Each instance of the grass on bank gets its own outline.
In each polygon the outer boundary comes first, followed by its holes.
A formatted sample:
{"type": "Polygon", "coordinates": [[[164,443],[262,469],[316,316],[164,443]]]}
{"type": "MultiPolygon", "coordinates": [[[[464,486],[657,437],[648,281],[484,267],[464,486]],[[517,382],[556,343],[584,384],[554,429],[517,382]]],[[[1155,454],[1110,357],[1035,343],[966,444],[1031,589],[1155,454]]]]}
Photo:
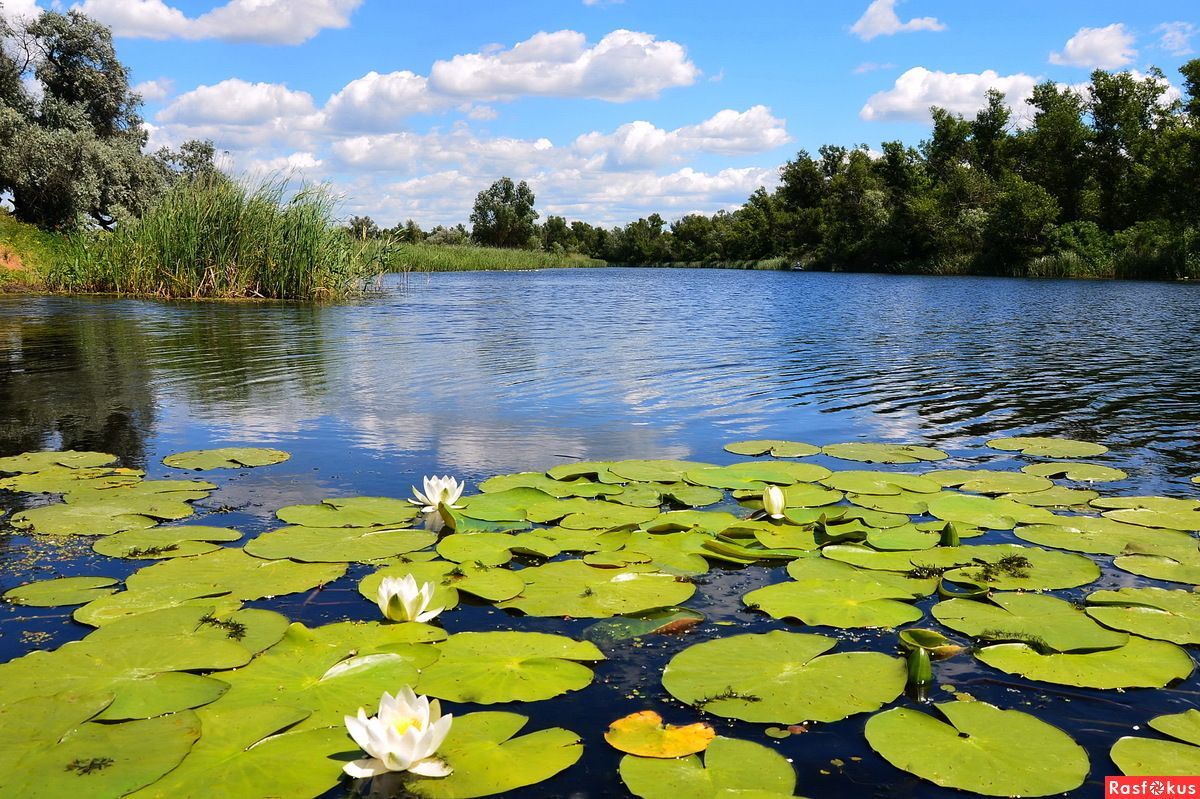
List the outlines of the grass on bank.
{"type": "Polygon", "coordinates": [[[398,272],[422,271],[427,272],[477,271],[506,271],[577,267],[606,267],[606,262],[575,253],[549,253],[541,251],[493,248],[464,245],[394,244],[386,253],[387,271],[398,272]]]}
{"type": "Polygon", "coordinates": [[[45,275],[62,256],[66,246],[63,237],[42,231],[35,226],[20,222],[5,210],[0,209],[0,290],[22,291],[40,289],[43,285],[45,275]]]}
{"type": "Polygon", "coordinates": [[[96,232],[69,237],[63,257],[56,260],[45,276],[48,290],[77,293],[109,293],[191,298],[238,298],[334,299],[352,294],[385,269],[379,244],[354,240],[337,222],[335,198],[323,187],[306,188],[289,197],[282,180],[251,187],[222,177],[184,182],[171,189],[161,202],[143,216],[111,233],[96,232]]]}

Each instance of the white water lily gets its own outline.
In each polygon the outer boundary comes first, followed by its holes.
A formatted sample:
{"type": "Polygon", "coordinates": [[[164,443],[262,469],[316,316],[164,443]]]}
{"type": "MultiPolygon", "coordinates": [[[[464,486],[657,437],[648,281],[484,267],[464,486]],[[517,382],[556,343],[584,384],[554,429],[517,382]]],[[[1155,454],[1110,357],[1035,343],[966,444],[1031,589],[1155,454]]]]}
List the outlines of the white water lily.
{"type": "Polygon", "coordinates": [[[454,504],[461,496],[466,483],[459,483],[456,478],[450,476],[436,477],[425,476],[423,479],[424,493],[413,486],[414,499],[409,499],[411,503],[422,506],[422,512],[431,513],[438,509],[439,504],[444,503],[454,508],[461,507],[454,504]]]}
{"type": "Polygon", "coordinates": [[[765,513],[772,519],[783,519],[786,505],[786,500],[783,490],[777,486],[771,485],[764,490],[762,500],[765,513]]]}
{"type": "Polygon", "coordinates": [[[418,585],[413,575],[409,574],[402,577],[384,577],[379,586],[377,594],[377,603],[384,616],[391,621],[402,622],[428,622],[438,615],[445,607],[430,608],[435,588],[432,583],[426,582],[418,585]]]}
{"type": "Polygon", "coordinates": [[[364,708],[359,708],[357,717],[344,716],[346,726],[352,738],[370,757],[356,760],[343,766],[345,773],[356,778],[372,777],[389,772],[408,772],[427,777],[445,777],[453,771],[443,759],[434,756],[450,730],[453,716],[449,714],[442,716],[439,701],[416,695],[411,687],[405,686],[393,697],[384,691],[376,717],[368,717],[364,708]]]}

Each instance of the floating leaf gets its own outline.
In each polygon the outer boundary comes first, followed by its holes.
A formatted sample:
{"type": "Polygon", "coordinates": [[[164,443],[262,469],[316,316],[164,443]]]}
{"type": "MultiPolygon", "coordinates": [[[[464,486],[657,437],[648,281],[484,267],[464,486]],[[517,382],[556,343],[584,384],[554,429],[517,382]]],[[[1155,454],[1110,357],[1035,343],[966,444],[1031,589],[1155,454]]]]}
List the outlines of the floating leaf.
{"type": "Polygon", "coordinates": [[[456,717],[448,735],[438,753],[453,770],[449,777],[425,778],[412,775],[395,775],[408,794],[426,799],[464,799],[507,794],[520,788],[545,781],[576,763],[582,755],[584,745],[575,733],[558,727],[541,730],[519,737],[514,737],[528,721],[527,717],[503,712],[478,712],[456,717]]]}
{"type": "Polygon", "coordinates": [[[748,440],[725,444],[724,449],[733,454],[748,456],[758,456],[769,454],[774,457],[785,458],[795,458],[804,457],[820,453],[821,449],[812,445],[800,442],[781,440],[748,440]]]}
{"type": "Polygon", "coordinates": [[[895,573],[863,571],[847,564],[821,558],[808,557],[792,561],[786,569],[793,580],[752,591],[743,597],[743,602],[748,606],[760,609],[775,618],[795,618],[814,626],[823,625],[844,628],[871,627],[893,627],[917,620],[923,615],[921,610],[908,603],[935,592],[937,579],[912,579],[895,573]]]}
{"type": "Polygon", "coordinates": [[[1171,643],[1148,640],[1134,636],[1122,647],[1083,654],[1043,654],[1026,644],[1015,643],[987,646],[977,651],[976,655],[981,661],[1002,671],[1021,675],[1029,679],[1065,685],[1102,689],[1161,688],[1176,680],[1188,677],[1195,666],[1186,651],[1171,643]]]}
{"type": "Polygon", "coordinates": [[[188,451],[169,455],[163,459],[163,463],[169,467],[202,471],[225,468],[234,469],[266,466],[280,463],[289,459],[291,454],[279,450],[260,448],[237,447],[188,451]]]}
{"type": "Polygon", "coordinates": [[[600,496],[620,494],[624,491],[620,486],[608,485],[580,478],[572,480],[557,480],[543,473],[528,472],[491,477],[479,484],[480,491],[487,493],[502,492],[517,488],[528,488],[535,489],[555,498],[574,497],[592,498],[600,496]]]}
{"type": "Polygon", "coordinates": [[[626,460],[614,462],[608,465],[608,471],[626,481],[672,483],[682,481],[686,472],[693,469],[698,469],[714,466],[707,463],[677,460],[626,460]]]}
{"type": "Polygon", "coordinates": [[[1025,642],[1040,650],[1056,652],[1072,652],[1111,649],[1124,645],[1129,639],[1128,635],[1103,628],[1073,605],[1060,599],[1039,594],[1006,592],[991,595],[990,601],[952,599],[938,603],[932,610],[933,617],[949,628],[986,641],[1025,642]]]}
{"type": "Polygon", "coordinates": [[[1079,482],[1107,482],[1123,480],[1128,477],[1127,473],[1119,469],[1102,465],[1087,463],[1067,463],[1047,462],[1027,465],[1020,470],[1026,473],[1049,478],[1062,477],[1068,480],[1079,482]]]}
{"type": "Polygon", "coordinates": [[[715,732],[709,724],[699,723],[684,725],[664,725],[661,715],[651,709],[634,713],[612,722],[605,734],[605,740],[617,750],[642,757],[657,758],[677,758],[698,753],[705,750],[715,737],[715,732]]]}
{"type": "Polygon", "coordinates": [[[185,583],[180,585],[155,586],[145,591],[129,590],[102,596],[75,610],[71,617],[80,623],[97,627],[130,617],[162,609],[178,607],[212,607],[219,615],[233,612],[240,608],[241,602],[221,586],[185,583]]]}
{"type": "Polygon", "coordinates": [[[666,607],[630,616],[619,616],[597,622],[584,629],[582,637],[600,646],[611,646],[619,642],[654,634],[673,634],[685,632],[703,621],[705,617],[703,613],[682,607],[666,607]]]}
{"type": "Polygon", "coordinates": [[[597,568],[576,560],[568,560],[522,569],[520,575],[526,586],[519,596],[498,604],[502,608],[512,608],[533,616],[569,616],[577,618],[605,618],[616,615],[628,615],[650,609],[680,604],[692,596],[696,586],[648,566],[630,566],[623,568],[597,568]]]}
{"type": "Polygon", "coordinates": [[[452,636],[435,647],[441,655],[436,662],[422,669],[417,692],[451,701],[484,704],[519,701],[539,701],[586,687],[592,680],[592,670],[578,661],[600,661],[606,658],[590,641],[579,642],[561,635],[529,632],[464,632],[452,636]]]}
{"type": "Polygon", "coordinates": [[[28,583],[9,590],[3,594],[3,598],[16,604],[40,607],[69,606],[85,604],[99,597],[110,594],[117,590],[118,580],[106,577],[70,577],[44,580],[28,583]]]}
{"type": "Polygon", "coordinates": [[[1018,523],[1053,523],[1057,518],[1048,510],[1023,504],[1007,499],[960,494],[942,494],[928,501],[928,513],[942,520],[986,529],[1001,530],[1011,530],[1018,523]]]}
{"type": "Polygon", "coordinates": [[[898,632],[898,636],[902,647],[909,650],[918,649],[925,649],[934,657],[943,658],[952,656],[963,651],[963,647],[935,630],[920,628],[908,628],[898,632]]]}
{"type": "Polygon", "coordinates": [[[695,508],[708,506],[718,503],[724,498],[724,494],[721,490],[703,486],[696,486],[685,483],[675,483],[661,487],[661,498],[674,504],[695,508]]]}
{"type": "Polygon", "coordinates": [[[934,706],[950,724],[913,708],[895,708],[868,719],[865,732],[869,746],[894,766],[943,787],[955,788],[989,796],[1014,796],[1039,797],[1070,791],[1082,785],[1091,769],[1086,752],[1065,733],[1031,715],[1013,710],[1004,710],[979,701],[942,703],[934,706]]]}
{"type": "Polygon", "coordinates": [[[1001,498],[1036,507],[1053,507],[1064,508],[1085,506],[1099,495],[1097,491],[1069,488],[1057,486],[1045,490],[1026,493],[1014,493],[1004,494],[1001,498]]]}
{"type": "Polygon", "coordinates": [[[708,554],[706,546],[712,539],[706,534],[693,532],[659,533],[633,532],[621,550],[611,554],[624,558],[625,563],[649,562],[658,570],[674,576],[697,576],[708,572],[708,561],[701,555],[708,554]]]}
{"type": "Polygon", "coordinates": [[[40,472],[56,466],[66,468],[75,469],[108,466],[117,460],[116,456],[104,453],[67,450],[67,451],[35,452],[0,458],[0,473],[27,473],[40,472]]]}
{"type": "Polygon", "coordinates": [[[1125,571],[1138,575],[1165,581],[1200,585],[1200,554],[1194,555],[1186,560],[1160,556],[1138,554],[1114,558],[1114,565],[1125,571]]]}
{"type": "Polygon", "coordinates": [[[659,513],[658,507],[648,508],[633,507],[610,502],[595,500],[573,499],[569,500],[556,500],[531,506],[528,510],[529,521],[545,523],[558,520],[561,527],[569,529],[613,529],[625,527],[633,527],[657,517],[659,513]]]}
{"type": "Polygon", "coordinates": [[[339,563],[373,561],[419,550],[432,545],[438,537],[432,532],[392,527],[346,527],[326,528],[291,526],[267,532],[247,542],[243,550],[254,557],[270,560],[290,559],[304,563],[339,563]]]}
{"type": "Polygon", "coordinates": [[[749,799],[783,799],[794,796],[796,777],[793,768],[782,755],[766,747],[746,741],[716,737],[705,751],[703,762],[696,755],[674,760],[638,757],[629,754],[622,759],[619,767],[621,778],[630,792],[641,799],[720,799],[738,797],[749,799]]]}
{"type": "Polygon", "coordinates": [[[514,535],[495,533],[465,533],[443,537],[437,546],[437,553],[445,559],[458,562],[470,562],[488,566],[499,566],[509,562],[514,552],[544,558],[554,557],[562,551],[554,542],[537,534],[525,533],[514,535]]]}
{"type": "Polygon", "coordinates": [[[918,551],[885,552],[853,544],[838,544],[822,548],[822,556],[865,568],[895,571],[940,574],[953,582],[982,583],[999,590],[1048,590],[1077,587],[1092,582],[1100,576],[1100,569],[1093,560],[1084,556],[1010,544],[966,545],[955,547],[939,547],[918,551]]]}
{"type": "Polygon", "coordinates": [[[234,598],[246,601],[305,591],[335,580],[345,572],[345,564],[299,563],[288,560],[266,560],[254,557],[236,549],[222,549],[216,552],[195,557],[163,561],[139,570],[127,579],[126,584],[130,592],[152,593],[185,585],[218,586],[234,598]]]}
{"type": "Polygon", "coordinates": [[[921,529],[914,525],[909,524],[904,526],[877,530],[873,529],[867,532],[866,542],[872,547],[881,550],[918,550],[931,548],[938,545],[941,539],[941,532],[934,530],[927,530],[921,529]]]}
{"type": "Polygon", "coordinates": [[[1095,507],[1105,509],[1141,509],[1157,511],[1165,513],[1184,513],[1200,510],[1200,500],[1194,499],[1185,499],[1156,496],[1113,496],[1096,498],[1091,504],[1095,507]]]}
{"type": "Polygon", "coordinates": [[[1082,516],[1059,516],[1054,523],[1022,526],[1013,531],[1016,537],[1038,544],[1092,554],[1118,555],[1128,552],[1140,554],[1183,555],[1197,552],[1197,541],[1191,536],[1175,530],[1154,530],[1136,525],[1125,524],[1111,519],[1082,516]]]}
{"type": "Polygon", "coordinates": [[[687,511],[671,511],[663,513],[653,519],[642,524],[641,529],[653,533],[687,531],[697,531],[715,535],[740,522],[738,517],[726,512],[719,512],[691,510],[687,511]]]}
{"type": "Polygon", "coordinates": [[[923,446],[879,443],[844,443],[824,446],[822,450],[824,454],[841,459],[874,463],[901,464],[943,460],[949,455],[938,449],[923,446]]]}
{"type": "MultiPolygon", "coordinates": [[[[157,524],[159,520],[144,515],[123,512],[122,507],[112,507],[105,505],[78,505],[59,503],[20,512],[12,517],[11,523],[14,528],[42,535],[67,536],[95,536],[108,535],[128,530],[149,528],[157,524]]],[[[183,504],[188,513],[192,512],[190,506],[183,504]]]]}
{"type": "Polygon", "coordinates": [[[1087,613],[1101,623],[1112,628],[1129,632],[1148,638],[1173,642],[1177,644],[1200,644],[1200,595],[1193,591],[1169,590],[1154,587],[1134,588],[1127,587],[1114,591],[1098,591],[1089,595],[1087,613]]]}
{"type": "Polygon", "coordinates": [[[36,472],[24,473],[0,479],[0,488],[27,493],[64,494],[86,488],[98,488],[109,489],[115,487],[138,485],[145,472],[138,469],[126,469],[114,467],[74,468],[63,466],[50,466],[36,472]]]}
{"type": "Polygon", "coordinates": [[[873,711],[896,698],[903,690],[907,676],[903,661],[877,652],[826,653],[836,645],[836,640],[825,636],[774,631],[764,634],[743,634],[696,644],[673,657],[664,671],[662,681],[668,692],[679,700],[713,714],[752,722],[797,723],[804,721],[832,722],[857,713],[873,711]]]}
{"type": "Polygon", "coordinates": [[[460,514],[479,520],[500,522],[526,520],[528,508],[545,503],[554,499],[551,495],[537,489],[525,487],[515,487],[507,490],[464,497],[457,503],[462,506],[460,514]]]}
{"type": "Polygon", "coordinates": [[[526,586],[518,574],[502,568],[492,568],[475,564],[459,564],[443,561],[429,562],[391,565],[365,577],[359,584],[359,592],[372,602],[376,602],[378,588],[384,577],[402,577],[411,574],[418,583],[430,582],[436,587],[430,605],[450,609],[458,604],[460,591],[491,601],[501,601],[518,595],[526,586]]]}
{"type": "Polygon", "coordinates": [[[1005,437],[988,441],[987,446],[994,449],[1020,452],[1025,455],[1042,457],[1059,458],[1092,457],[1107,452],[1107,447],[1094,443],[1069,439],[1045,437],[1005,437]]]}
{"type": "Polygon", "coordinates": [[[133,559],[163,559],[201,555],[221,549],[217,542],[229,542],[241,539],[241,532],[232,529],[195,525],[159,527],[142,530],[131,530],[100,538],[93,544],[93,550],[102,555],[133,559]]]}
{"type": "Polygon", "coordinates": [[[347,498],[327,499],[316,505],[293,505],[279,509],[275,515],[286,524],[320,528],[398,526],[416,518],[420,509],[410,502],[384,497],[353,497],[347,498]]]}
{"type": "Polygon", "coordinates": [[[877,471],[848,471],[836,472],[820,481],[824,485],[841,491],[859,494],[888,495],[897,495],[904,491],[914,493],[937,493],[940,487],[934,482],[918,475],[877,471]]]}
{"type": "Polygon", "coordinates": [[[1155,528],[1164,528],[1177,530],[1200,531],[1200,510],[1180,511],[1166,511],[1143,508],[1132,508],[1104,511],[1103,516],[1121,522],[1155,528]]]}
{"type": "Polygon", "coordinates": [[[1200,772],[1200,711],[1192,709],[1183,713],[1160,716],[1150,720],[1149,727],[1179,740],[1173,741],[1135,737],[1122,737],[1111,749],[1110,756],[1124,775],[1132,776],[1193,776],[1200,772]]]}
{"type": "Polygon", "coordinates": [[[925,477],[944,487],[956,486],[970,492],[988,494],[998,494],[1038,492],[1053,488],[1054,484],[1046,478],[1021,472],[957,469],[926,472],[925,477]]]}

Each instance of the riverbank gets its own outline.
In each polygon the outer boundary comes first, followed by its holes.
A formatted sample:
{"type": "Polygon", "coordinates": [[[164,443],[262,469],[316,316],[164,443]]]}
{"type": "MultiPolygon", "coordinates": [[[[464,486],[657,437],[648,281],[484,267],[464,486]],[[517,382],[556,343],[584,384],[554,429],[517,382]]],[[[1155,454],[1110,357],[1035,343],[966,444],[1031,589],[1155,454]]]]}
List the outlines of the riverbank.
{"type": "Polygon", "coordinates": [[[387,257],[388,271],[397,272],[512,271],[559,268],[601,267],[607,266],[607,262],[576,253],[551,253],[533,250],[504,249],[462,245],[398,244],[390,247],[387,257]]]}

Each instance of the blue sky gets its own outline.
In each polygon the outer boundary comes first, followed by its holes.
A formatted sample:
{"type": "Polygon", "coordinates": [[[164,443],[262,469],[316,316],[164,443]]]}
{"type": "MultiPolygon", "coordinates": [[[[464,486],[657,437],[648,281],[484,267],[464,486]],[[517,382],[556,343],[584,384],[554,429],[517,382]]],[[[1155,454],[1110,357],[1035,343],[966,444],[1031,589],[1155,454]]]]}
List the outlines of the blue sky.
{"type": "MultiPolygon", "coordinates": [[[[530,180],[541,210],[612,225],[657,210],[669,217],[736,206],[758,185],[772,185],[778,167],[799,149],[900,139],[914,144],[927,135],[930,103],[971,114],[989,85],[1006,90],[1017,109],[1036,80],[1082,84],[1093,67],[1137,70],[1159,65],[1177,85],[1177,66],[1200,52],[1200,11],[1194,1],[1014,0],[1000,3],[923,0],[747,0],[737,3],[696,0],[491,0],[83,0],[77,6],[114,27],[118,49],[145,94],[153,144],[173,144],[192,137],[212,138],[235,171],[256,175],[283,169],[332,184],[345,196],[345,213],[368,213],[387,225],[411,216],[425,226],[466,220],[475,193],[503,174],[530,180]]],[[[9,14],[29,13],[35,0],[0,0],[9,14]]]]}

